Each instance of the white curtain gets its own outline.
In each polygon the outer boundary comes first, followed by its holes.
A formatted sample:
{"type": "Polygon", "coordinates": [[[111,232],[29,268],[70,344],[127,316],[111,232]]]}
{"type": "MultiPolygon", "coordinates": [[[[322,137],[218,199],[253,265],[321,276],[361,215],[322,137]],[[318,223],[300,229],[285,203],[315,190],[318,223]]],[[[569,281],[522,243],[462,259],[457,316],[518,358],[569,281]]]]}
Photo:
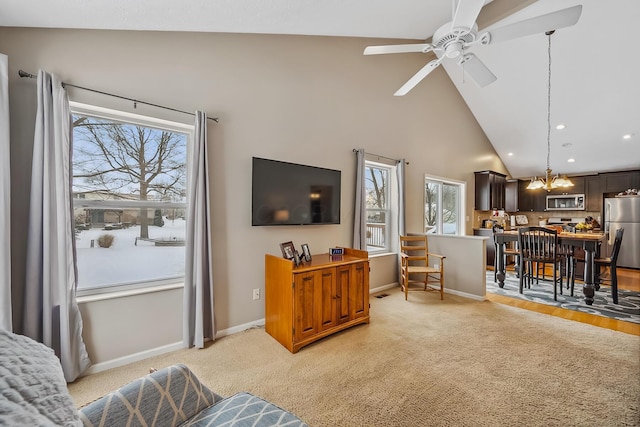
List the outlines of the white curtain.
{"type": "Polygon", "coordinates": [[[183,343],[185,347],[195,346],[202,349],[206,340],[214,340],[216,335],[214,315],[213,286],[212,266],[210,201],[209,194],[209,173],[207,164],[207,120],[205,112],[196,111],[195,133],[189,160],[189,195],[187,215],[187,232],[186,265],[184,292],[184,302],[183,343]]]}
{"type": "Polygon", "coordinates": [[[11,268],[10,223],[10,147],[9,114],[8,75],[8,57],[0,53],[0,245],[2,245],[0,249],[0,330],[12,331],[11,288],[11,268]]]}
{"type": "Polygon", "coordinates": [[[37,109],[33,153],[28,236],[27,241],[27,265],[23,319],[25,334],[54,349],[60,360],[66,380],[70,383],[91,365],[82,337],[82,321],[76,299],[77,272],[75,255],[73,213],[71,197],[71,115],[66,91],[58,77],[40,69],[37,79],[37,109]]]}
{"type": "Polygon", "coordinates": [[[365,172],[365,153],[364,149],[358,149],[356,152],[356,175],[355,198],[354,217],[353,240],[353,248],[357,249],[366,250],[366,215],[365,192],[364,174],[365,172]]]}

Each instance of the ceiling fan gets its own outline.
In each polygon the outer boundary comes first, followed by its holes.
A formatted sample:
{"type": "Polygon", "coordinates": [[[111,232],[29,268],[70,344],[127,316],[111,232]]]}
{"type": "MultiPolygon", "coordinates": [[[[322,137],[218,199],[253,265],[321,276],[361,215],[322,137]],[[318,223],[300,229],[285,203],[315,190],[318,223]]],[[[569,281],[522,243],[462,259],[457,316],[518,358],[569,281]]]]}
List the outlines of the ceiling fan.
{"type": "Polygon", "coordinates": [[[456,60],[458,65],[481,87],[487,86],[498,79],[479,58],[467,50],[477,44],[484,45],[505,41],[538,33],[543,33],[576,24],[581,14],[582,5],[578,5],[521,21],[491,30],[479,33],[476,20],[486,0],[459,0],[456,8],[454,3],[453,19],[436,30],[430,43],[377,46],[369,46],[364,51],[364,55],[371,55],[397,53],[410,53],[414,52],[423,53],[434,52],[437,57],[421,69],[393,94],[400,97],[406,94],[430,73],[440,65],[445,58],[456,60]]]}

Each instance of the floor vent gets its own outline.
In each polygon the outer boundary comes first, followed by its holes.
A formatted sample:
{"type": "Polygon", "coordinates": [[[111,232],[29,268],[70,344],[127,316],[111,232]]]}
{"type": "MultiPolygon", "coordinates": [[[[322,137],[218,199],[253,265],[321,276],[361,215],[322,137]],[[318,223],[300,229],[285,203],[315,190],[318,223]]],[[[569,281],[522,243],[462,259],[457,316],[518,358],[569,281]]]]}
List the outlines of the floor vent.
{"type": "Polygon", "coordinates": [[[378,299],[383,298],[388,296],[390,295],[386,293],[382,293],[384,294],[376,295],[376,298],[380,298],[378,299]]]}

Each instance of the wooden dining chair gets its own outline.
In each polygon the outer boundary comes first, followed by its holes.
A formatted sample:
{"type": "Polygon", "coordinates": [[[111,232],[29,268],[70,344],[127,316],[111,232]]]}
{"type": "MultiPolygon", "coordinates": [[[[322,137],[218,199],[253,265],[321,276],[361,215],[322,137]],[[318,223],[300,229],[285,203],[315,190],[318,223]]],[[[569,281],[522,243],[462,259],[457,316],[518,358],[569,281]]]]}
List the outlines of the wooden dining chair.
{"type": "Polygon", "coordinates": [[[405,300],[408,300],[408,292],[413,291],[439,291],[441,300],[443,299],[444,293],[444,259],[447,257],[437,254],[428,252],[428,242],[426,234],[418,236],[400,236],[401,274],[401,288],[405,294],[405,300]],[[430,285],[438,283],[438,288],[434,288],[430,285]],[[412,286],[416,284],[420,284],[419,288],[412,286]]]}
{"type": "MultiPolygon", "coordinates": [[[[516,272],[519,262],[520,252],[518,248],[518,241],[515,242],[515,247],[509,247],[507,243],[503,250],[503,265],[506,273],[507,265],[507,261],[509,256],[515,256],[515,264],[516,272]]],[[[498,262],[498,244],[495,238],[495,234],[498,233],[505,232],[502,228],[494,225],[493,229],[495,249],[494,264],[494,282],[497,283],[497,275],[499,263],[498,262]]]]}
{"type": "MultiPolygon", "coordinates": [[[[617,268],[617,260],[620,250],[624,232],[624,228],[619,228],[616,232],[616,234],[610,257],[600,257],[594,259],[595,277],[596,290],[599,290],[599,286],[601,282],[610,282],[612,299],[614,304],[618,304],[618,291],[617,268]],[[608,278],[602,277],[602,269],[609,267],[609,274],[608,278]]],[[[576,263],[580,262],[584,263],[585,261],[584,257],[574,257],[574,271],[576,263]]],[[[573,295],[573,287],[574,283],[572,281],[571,291],[571,295],[573,295]]]]}
{"type": "Polygon", "coordinates": [[[538,265],[552,265],[552,279],[554,290],[554,300],[557,300],[557,287],[562,294],[562,285],[561,264],[563,260],[562,256],[558,252],[558,238],[556,230],[543,227],[526,227],[518,229],[518,243],[520,252],[519,279],[519,291],[522,295],[525,282],[530,285],[533,280],[539,280],[538,271],[538,265]]]}

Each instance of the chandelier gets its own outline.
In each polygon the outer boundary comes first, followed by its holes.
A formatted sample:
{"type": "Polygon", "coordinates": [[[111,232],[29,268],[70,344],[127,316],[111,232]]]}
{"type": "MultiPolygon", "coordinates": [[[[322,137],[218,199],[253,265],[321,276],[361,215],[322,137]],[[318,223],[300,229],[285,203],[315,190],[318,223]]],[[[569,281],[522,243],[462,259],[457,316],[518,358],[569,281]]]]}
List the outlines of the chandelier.
{"type": "Polygon", "coordinates": [[[533,190],[543,188],[548,191],[558,188],[566,188],[571,187],[574,185],[565,175],[561,177],[557,175],[553,178],[550,166],[550,139],[551,115],[550,111],[551,105],[551,36],[554,32],[553,30],[545,33],[548,37],[548,77],[547,108],[547,158],[545,176],[544,178],[533,177],[527,188],[533,190]]]}

